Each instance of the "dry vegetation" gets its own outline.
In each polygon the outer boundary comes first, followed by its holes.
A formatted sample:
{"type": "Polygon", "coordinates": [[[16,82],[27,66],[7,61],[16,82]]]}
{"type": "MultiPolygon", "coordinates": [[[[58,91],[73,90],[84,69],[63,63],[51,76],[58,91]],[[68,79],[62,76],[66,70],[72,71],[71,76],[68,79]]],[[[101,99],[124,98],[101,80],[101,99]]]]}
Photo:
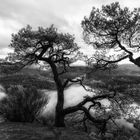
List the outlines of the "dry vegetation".
{"type": "MultiPolygon", "coordinates": [[[[48,139],[52,140],[61,137],[60,139],[77,140],[88,140],[96,138],[96,140],[100,140],[102,136],[92,133],[95,129],[91,123],[87,123],[88,132],[84,133],[85,129],[83,123],[79,123],[76,121],[72,123],[67,122],[67,129],[59,131],[55,128],[49,127],[46,125],[41,124],[35,121],[37,113],[41,107],[46,101],[42,100],[40,95],[37,91],[37,89],[55,89],[54,84],[52,81],[52,77],[47,72],[32,70],[32,74],[29,73],[30,69],[24,69],[23,71],[15,74],[5,75],[1,75],[0,83],[7,89],[7,93],[11,96],[8,100],[3,100],[0,104],[1,105],[0,110],[1,114],[7,114],[4,116],[8,122],[1,123],[0,130],[1,133],[0,138],[5,139],[11,140],[13,139],[18,140],[23,139],[21,140],[28,139],[34,140],[41,139],[43,140],[48,139]],[[18,119],[16,124],[14,118],[18,119]],[[31,104],[35,105],[30,108],[31,104]],[[30,88],[34,86],[37,88],[30,88]],[[15,86],[19,84],[21,86],[15,86]],[[38,108],[35,108],[36,105],[38,108]],[[27,101],[29,101],[28,103],[27,105],[27,101]],[[17,114],[14,112],[18,112],[17,114]],[[25,123],[18,123],[23,122],[25,123]],[[21,103],[22,100],[22,105],[21,103]]],[[[114,85],[115,85],[116,90],[125,95],[125,97],[130,97],[134,99],[139,104],[139,92],[140,88],[139,83],[140,81],[138,76],[132,75],[118,75],[118,72],[112,72],[111,74],[107,72],[102,72],[98,71],[91,74],[89,79],[85,79],[85,84],[95,88],[106,89],[114,85]]],[[[133,138],[134,140],[138,140],[139,135],[140,137],[140,132],[134,132],[123,128],[121,129],[116,129],[111,132],[112,140],[123,140],[133,138]]],[[[82,67],[77,67],[71,68],[71,71],[61,78],[64,78],[67,76],[74,77],[82,75],[89,69],[82,67]]],[[[112,126],[108,126],[108,129],[112,129],[112,126]]]]}

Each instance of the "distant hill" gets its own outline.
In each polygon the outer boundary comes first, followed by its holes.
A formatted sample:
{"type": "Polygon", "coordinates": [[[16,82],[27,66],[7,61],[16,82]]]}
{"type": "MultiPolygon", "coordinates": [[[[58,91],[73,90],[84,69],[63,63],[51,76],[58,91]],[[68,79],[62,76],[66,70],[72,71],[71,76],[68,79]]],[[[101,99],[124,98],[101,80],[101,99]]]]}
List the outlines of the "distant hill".
{"type": "Polygon", "coordinates": [[[122,64],[120,65],[119,65],[117,69],[113,70],[114,73],[118,75],[131,75],[140,76],[140,67],[137,66],[133,64],[122,64]]]}
{"type": "MultiPolygon", "coordinates": [[[[140,76],[140,68],[133,64],[120,64],[122,65],[118,65],[117,69],[111,70],[110,72],[108,71],[93,71],[91,70],[93,69],[86,66],[73,66],[70,68],[69,68],[67,73],[62,76],[63,78],[65,77],[69,77],[69,76],[74,78],[75,77],[82,75],[83,75],[88,72],[92,71],[92,74],[93,76],[100,75],[127,75],[140,76]]],[[[43,80],[44,79],[50,79],[50,78],[52,79],[53,77],[50,69],[47,71],[41,70],[37,67],[27,67],[25,68],[15,74],[29,75],[43,80]]],[[[1,76],[2,74],[2,73],[0,74],[1,76]]],[[[60,70],[61,72],[61,67],[60,70]]]]}

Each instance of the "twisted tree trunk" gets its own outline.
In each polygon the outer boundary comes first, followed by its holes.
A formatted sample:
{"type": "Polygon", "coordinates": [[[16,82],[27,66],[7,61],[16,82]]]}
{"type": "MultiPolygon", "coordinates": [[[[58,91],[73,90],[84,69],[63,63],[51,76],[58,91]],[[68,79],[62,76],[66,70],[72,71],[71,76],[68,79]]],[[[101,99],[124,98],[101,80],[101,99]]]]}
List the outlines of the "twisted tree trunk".
{"type": "Polygon", "coordinates": [[[55,124],[53,124],[57,127],[65,127],[64,118],[65,117],[63,112],[64,98],[64,89],[61,79],[59,77],[59,73],[58,73],[56,65],[51,61],[49,61],[49,63],[53,72],[54,78],[55,84],[56,82],[57,94],[57,102],[55,114],[55,124]]]}
{"type": "Polygon", "coordinates": [[[57,92],[57,97],[58,95],[57,99],[58,97],[56,108],[55,122],[55,126],[58,127],[65,127],[64,118],[65,117],[63,111],[64,97],[63,88],[62,87],[58,87],[57,92]]]}

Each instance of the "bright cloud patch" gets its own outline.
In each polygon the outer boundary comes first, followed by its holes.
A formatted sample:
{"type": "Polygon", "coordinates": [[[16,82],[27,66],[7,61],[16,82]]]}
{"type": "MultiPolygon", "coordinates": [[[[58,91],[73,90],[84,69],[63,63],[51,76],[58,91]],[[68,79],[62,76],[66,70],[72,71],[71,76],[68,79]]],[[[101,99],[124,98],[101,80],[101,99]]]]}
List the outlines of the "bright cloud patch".
{"type": "MultiPolygon", "coordinates": [[[[11,37],[11,33],[13,33],[17,32],[20,28],[24,27],[28,24],[35,28],[39,26],[47,27],[53,24],[61,31],[68,32],[72,34],[75,34],[76,40],[76,41],[82,49],[82,51],[85,51],[87,55],[88,54],[90,54],[87,52],[92,52],[83,47],[85,45],[82,39],[82,34],[81,21],[84,17],[89,15],[91,11],[93,6],[97,7],[101,7],[104,4],[109,4],[116,1],[112,0],[106,0],[108,1],[100,0],[49,0],[18,0],[5,0],[1,2],[0,7],[0,49],[8,47],[11,37]]],[[[130,1],[124,0],[118,0],[122,6],[137,7],[140,3],[139,1],[129,0],[130,1]]]]}

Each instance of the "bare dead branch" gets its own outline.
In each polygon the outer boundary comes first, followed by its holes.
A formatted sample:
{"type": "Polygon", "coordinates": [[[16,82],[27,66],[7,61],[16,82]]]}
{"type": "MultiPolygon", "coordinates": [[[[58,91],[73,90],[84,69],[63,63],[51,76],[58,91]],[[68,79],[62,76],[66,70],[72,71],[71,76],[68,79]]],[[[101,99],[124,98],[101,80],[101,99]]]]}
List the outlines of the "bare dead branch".
{"type": "Polygon", "coordinates": [[[67,114],[75,112],[82,109],[80,108],[84,106],[82,105],[84,105],[88,102],[91,102],[96,105],[96,101],[95,103],[96,100],[107,99],[114,98],[116,96],[116,92],[115,90],[113,94],[111,94],[97,95],[92,97],[88,96],[86,96],[83,100],[83,101],[76,105],[72,107],[67,107],[69,108],[64,109],[64,114],[67,114]]]}

